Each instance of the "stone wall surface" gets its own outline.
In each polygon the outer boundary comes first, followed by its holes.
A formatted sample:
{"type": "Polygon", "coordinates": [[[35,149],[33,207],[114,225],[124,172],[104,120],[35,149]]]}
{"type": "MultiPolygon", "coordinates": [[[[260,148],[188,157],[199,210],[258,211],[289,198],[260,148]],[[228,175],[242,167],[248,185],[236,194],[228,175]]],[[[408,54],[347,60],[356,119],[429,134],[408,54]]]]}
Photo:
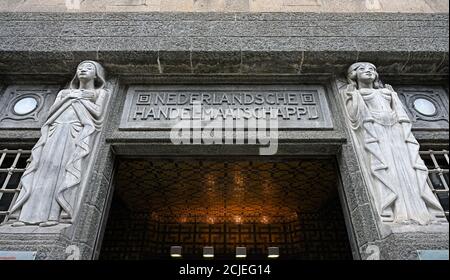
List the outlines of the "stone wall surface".
{"type": "Polygon", "coordinates": [[[0,11],[6,11],[27,12],[31,11],[48,12],[89,12],[101,10],[111,12],[201,12],[322,12],[340,12],[344,13],[351,12],[395,12],[409,13],[413,12],[420,13],[448,12],[448,2],[444,0],[398,0],[394,1],[384,0],[3,0],[0,4],[0,11]]]}
{"type": "MultiPolygon", "coordinates": [[[[101,136],[101,147],[90,178],[90,187],[83,199],[83,207],[76,225],[59,231],[23,232],[8,227],[0,230],[0,249],[39,250],[39,259],[65,259],[70,254],[65,251],[68,245],[77,245],[84,260],[98,257],[102,232],[107,216],[113,185],[115,156],[157,155],[202,155],[257,154],[257,147],[239,146],[181,146],[169,145],[169,131],[120,131],[118,127],[128,84],[309,84],[314,83],[326,85],[334,129],[329,131],[281,131],[279,155],[335,155],[338,161],[343,186],[340,190],[355,258],[367,258],[368,246],[379,246],[382,259],[413,259],[417,248],[448,249],[448,233],[396,233],[384,238],[378,228],[352,144],[345,129],[343,105],[339,102],[339,90],[346,85],[345,74],[349,64],[358,61],[369,61],[377,65],[382,81],[396,85],[439,85],[448,90],[448,14],[442,1],[407,1],[413,5],[429,5],[409,13],[380,13],[348,9],[342,13],[207,13],[216,7],[235,7],[233,11],[241,11],[237,1],[108,1],[110,6],[120,6],[121,13],[57,13],[68,11],[59,1],[17,1],[8,0],[0,2],[0,11],[17,11],[13,12],[0,12],[0,93],[11,84],[47,84],[66,86],[79,62],[88,59],[96,60],[104,66],[114,86],[107,123],[101,136]],[[158,12],[163,2],[168,11],[187,4],[184,10],[188,12],[203,3],[203,13],[151,13],[153,5],[158,12]],[[143,7],[147,13],[126,13],[143,7]],[[52,13],[25,13],[24,11],[52,11],[52,13]],[[55,3],[51,9],[45,5],[55,3]]],[[[1,130],[0,146],[31,145],[39,138],[39,130],[1,130]]],[[[448,145],[448,129],[433,133],[418,130],[415,135],[429,144],[448,145]]],[[[261,11],[271,3],[270,9],[281,3],[294,9],[296,3],[319,3],[324,6],[331,1],[258,1],[261,11]]],[[[401,1],[379,1],[382,7],[400,6],[401,1]]],[[[81,1],[81,7],[97,1],[81,1]]],[[[256,1],[246,1],[250,10],[256,1]]],[[[375,6],[378,1],[369,1],[375,6]]]]}
{"type": "Polygon", "coordinates": [[[0,13],[0,74],[45,74],[56,73],[69,75],[81,59],[94,59],[104,64],[109,73],[132,74],[140,73],[151,74],[264,74],[271,73],[294,74],[328,73],[343,74],[351,62],[369,60],[378,66],[378,71],[385,76],[414,73],[438,75],[448,73],[448,14],[363,14],[265,13],[204,13],[200,14],[184,13],[87,13],[81,14],[59,13],[0,13]]]}

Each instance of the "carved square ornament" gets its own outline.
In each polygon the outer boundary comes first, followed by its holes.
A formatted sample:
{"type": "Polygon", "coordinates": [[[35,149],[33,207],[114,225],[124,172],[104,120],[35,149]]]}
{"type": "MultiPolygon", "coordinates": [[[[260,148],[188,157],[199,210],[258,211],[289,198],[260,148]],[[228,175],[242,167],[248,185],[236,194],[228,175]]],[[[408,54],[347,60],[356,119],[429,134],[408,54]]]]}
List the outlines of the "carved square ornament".
{"type": "Polygon", "coordinates": [[[41,127],[46,118],[46,114],[53,103],[60,88],[58,85],[12,85],[14,86],[9,86],[0,94],[0,129],[5,128],[38,129],[41,127]]]}
{"type": "Polygon", "coordinates": [[[449,128],[448,94],[444,88],[437,86],[420,87],[416,86],[400,86],[395,88],[413,124],[413,129],[418,130],[448,130],[449,128]]]}

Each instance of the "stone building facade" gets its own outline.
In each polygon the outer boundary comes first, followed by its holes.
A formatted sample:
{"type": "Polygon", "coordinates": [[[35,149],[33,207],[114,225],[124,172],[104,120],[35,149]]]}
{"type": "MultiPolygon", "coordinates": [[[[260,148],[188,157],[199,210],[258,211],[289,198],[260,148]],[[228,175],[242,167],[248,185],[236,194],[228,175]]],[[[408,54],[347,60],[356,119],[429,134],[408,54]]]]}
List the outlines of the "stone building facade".
{"type": "MultiPolygon", "coordinates": [[[[213,247],[217,258],[235,258],[236,247],[245,248],[248,258],[266,258],[270,248],[279,250],[279,258],[304,259],[413,259],[448,255],[448,142],[449,138],[448,51],[448,2],[438,0],[408,1],[297,0],[269,1],[250,0],[116,1],[33,1],[8,0],[0,2],[0,257],[47,259],[168,259],[173,249],[182,248],[184,258],[201,258],[203,247],[213,247]],[[247,143],[251,132],[246,133],[243,141],[208,145],[203,142],[175,143],[173,133],[174,122],[168,116],[173,108],[179,113],[190,101],[197,100],[209,110],[229,108],[264,107],[277,109],[276,153],[261,154],[262,142],[247,143]],[[365,165],[366,160],[376,158],[363,143],[353,122],[351,109],[362,105],[374,119],[361,119],[363,123],[381,124],[387,132],[370,143],[383,143],[389,133],[406,137],[394,145],[395,137],[384,146],[396,152],[411,144],[407,154],[380,161],[387,166],[365,165]],[[371,62],[363,65],[380,79],[382,86],[368,89],[367,96],[378,91],[388,97],[395,116],[391,120],[367,104],[349,105],[347,97],[353,92],[363,92],[361,76],[355,76],[356,85],[352,89],[349,67],[357,62],[371,62]],[[375,169],[417,171],[426,166],[425,178],[410,172],[411,184],[383,182],[395,195],[392,201],[386,193],[378,196],[375,169]],[[416,198],[436,219],[401,219],[400,198],[408,209],[416,198]],[[430,193],[426,196],[400,189],[407,185],[430,193]],[[418,160],[411,167],[408,158],[418,160]]],[[[364,135],[379,131],[365,126],[364,135]]]]}

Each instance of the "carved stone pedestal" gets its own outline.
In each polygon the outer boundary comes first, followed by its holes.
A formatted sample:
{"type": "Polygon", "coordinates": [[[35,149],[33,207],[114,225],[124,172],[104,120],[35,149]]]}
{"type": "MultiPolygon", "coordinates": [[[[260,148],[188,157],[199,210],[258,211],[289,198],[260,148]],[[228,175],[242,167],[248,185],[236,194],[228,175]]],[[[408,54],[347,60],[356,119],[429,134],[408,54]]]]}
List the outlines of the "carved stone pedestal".
{"type": "Polygon", "coordinates": [[[430,232],[437,229],[425,229],[425,226],[423,230],[417,230],[414,232],[399,232],[393,233],[383,239],[368,243],[361,248],[361,258],[371,260],[418,260],[418,250],[448,250],[449,244],[449,239],[448,226],[446,233],[442,227],[441,232],[430,232]]]}
{"type": "Polygon", "coordinates": [[[36,257],[37,260],[44,260],[67,259],[71,252],[67,250],[70,253],[66,253],[66,249],[69,245],[67,236],[65,234],[65,229],[70,225],[59,225],[52,227],[44,228],[36,226],[21,227],[17,228],[8,224],[6,225],[0,226],[0,245],[1,251],[37,252],[36,257]]]}
{"type": "Polygon", "coordinates": [[[35,260],[87,260],[92,259],[92,244],[88,244],[76,238],[79,234],[75,232],[75,228],[71,225],[63,224],[51,227],[40,227],[36,226],[18,227],[12,227],[11,224],[0,226],[0,251],[8,252],[6,251],[32,252],[36,252],[35,260]]]}

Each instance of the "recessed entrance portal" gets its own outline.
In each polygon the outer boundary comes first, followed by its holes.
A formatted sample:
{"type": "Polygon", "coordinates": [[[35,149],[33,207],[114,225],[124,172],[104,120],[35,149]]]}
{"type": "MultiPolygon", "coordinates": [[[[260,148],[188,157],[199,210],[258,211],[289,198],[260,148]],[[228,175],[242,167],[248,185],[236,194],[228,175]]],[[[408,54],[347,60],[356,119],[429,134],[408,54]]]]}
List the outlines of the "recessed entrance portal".
{"type": "Polygon", "coordinates": [[[256,157],[219,159],[215,158],[167,158],[121,159],[118,165],[115,191],[99,259],[162,259],[171,258],[171,246],[185,259],[202,259],[204,247],[213,247],[215,259],[235,259],[237,251],[242,253],[245,249],[247,259],[264,259],[268,257],[269,247],[278,247],[280,259],[351,259],[351,252],[337,189],[338,179],[335,163],[333,159],[266,158],[256,157]]]}

